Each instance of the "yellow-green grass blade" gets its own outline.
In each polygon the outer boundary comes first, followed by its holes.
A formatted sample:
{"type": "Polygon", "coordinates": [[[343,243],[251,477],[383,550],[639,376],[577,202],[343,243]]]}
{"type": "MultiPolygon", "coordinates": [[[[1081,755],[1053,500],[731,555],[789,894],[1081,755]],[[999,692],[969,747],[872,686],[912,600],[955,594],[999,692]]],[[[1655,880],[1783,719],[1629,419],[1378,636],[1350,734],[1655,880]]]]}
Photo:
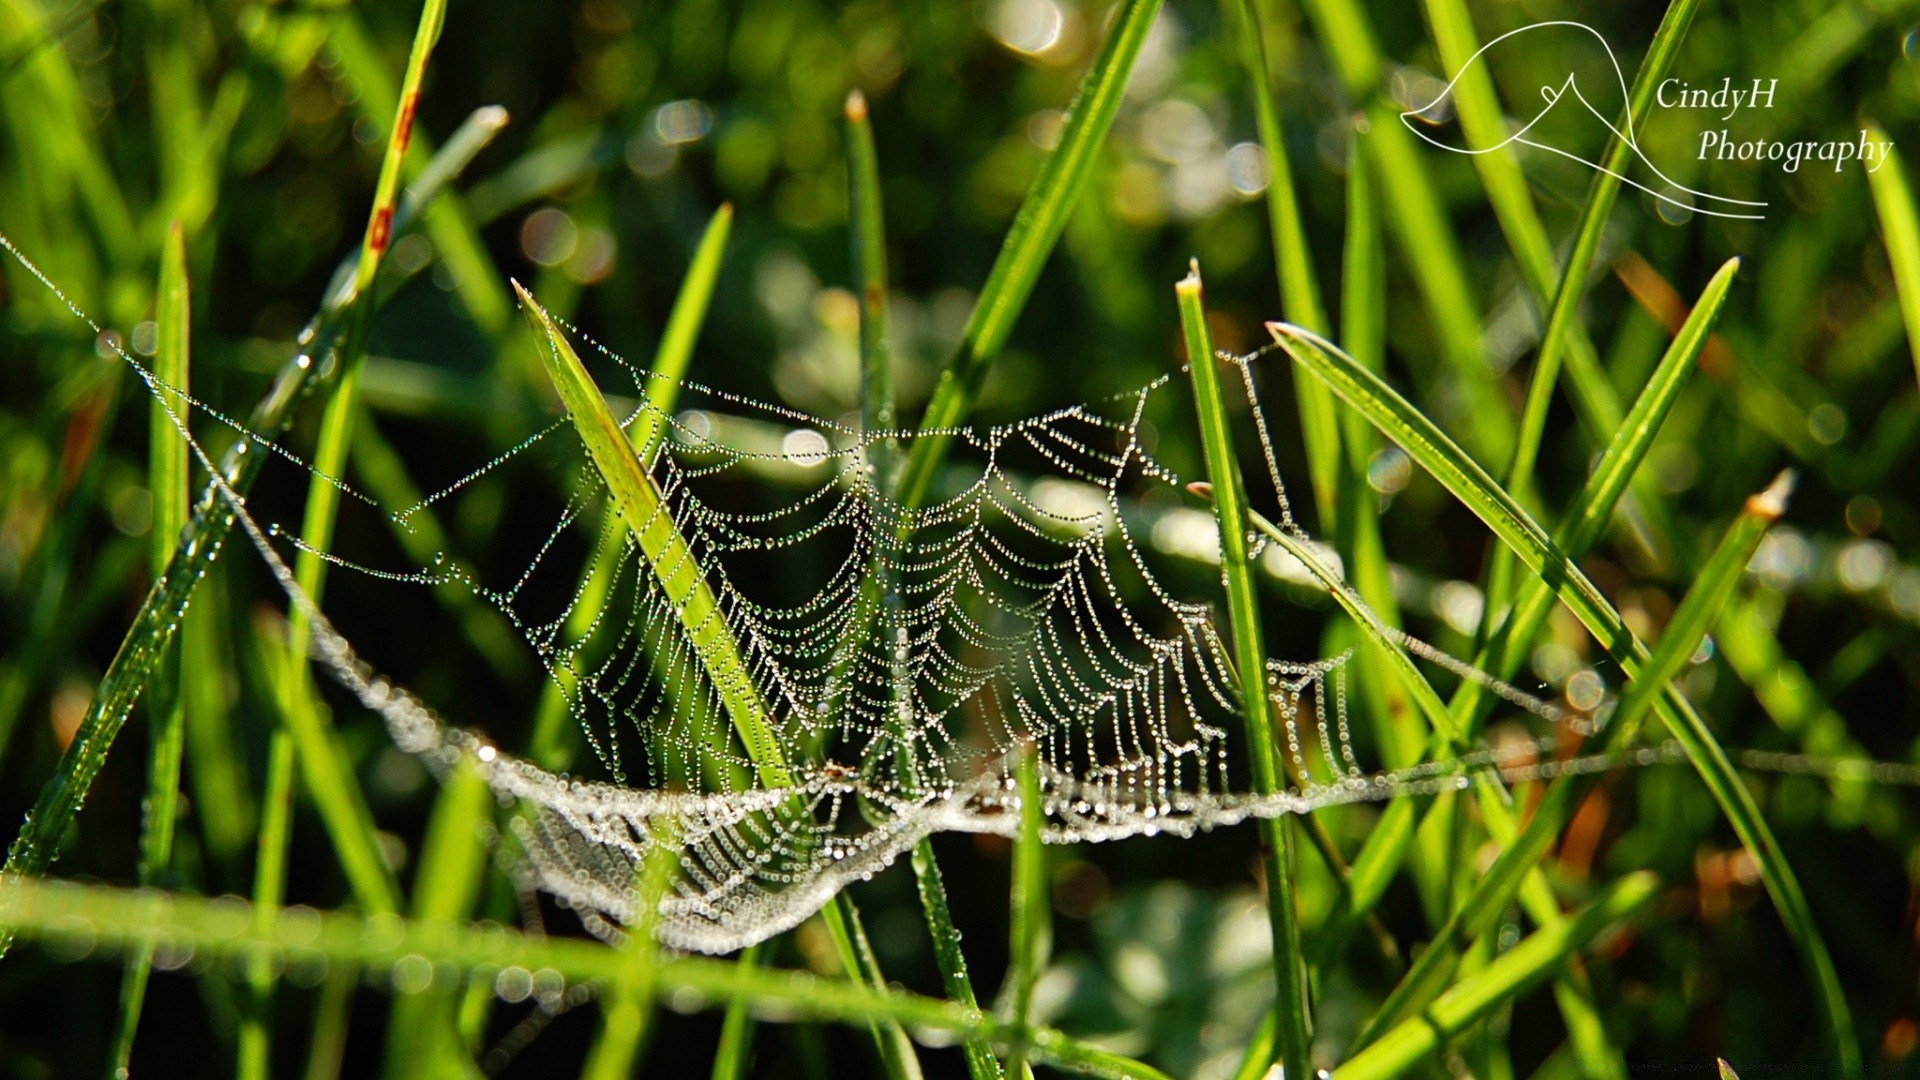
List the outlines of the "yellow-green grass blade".
{"type": "MultiPolygon", "coordinates": [[[[393,239],[393,219],[398,206],[400,170],[411,140],[413,119],[426,66],[444,21],[445,0],[427,0],[422,10],[361,245],[352,288],[356,306],[337,357],[338,379],[322,413],[300,534],[301,549],[295,563],[295,577],[305,595],[318,603],[324,591],[327,563],[320,553],[330,550],[342,491],[336,478],[343,475],[359,405],[358,392],[372,310],[369,299],[380,264],[393,239]]],[[[381,854],[373,822],[350,766],[344,759],[319,706],[308,665],[312,630],[304,609],[294,605],[288,617],[286,673],[278,690],[282,719],[295,739],[296,755],[307,790],[321,814],[358,898],[372,911],[398,911],[400,893],[381,854]]]]}
{"type": "MultiPolygon", "coordinates": [[[[1206,466],[1213,489],[1222,554],[1222,573],[1227,595],[1232,648],[1246,720],[1252,785],[1257,794],[1274,794],[1282,788],[1266,686],[1266,653],[1260,620],[1258,595],[1248,552],[1248,511],[1225,409],[1216,359],[1205,315],[1198,263],[1176,288],[1206,466]]],[[[1266,819],[1260,824],[1269,921],[1273,934],[1277,1061],[1289,1076],[1311,1075],[1310,1006],[1291,877],[1291,834],[1284,819],[1266,819]]]]}
{"type": "MultiPolygon", "coordinates": [[[[1554,542],[1569,558],[1580,559],[1598,542],[1708,344],[1741,262],[1737,257],[1727,261],[1710,280],[1578,494],[1554,534],[1554,542]]],[[[1554,592],[1542,579],[1527,580],[1506,621],[1476,659],[1478,665],[1503,676],[1511,673],[1552,609],[1554,592]]],[[[1477,684],[1463,683],[1450,704],[1470,732],[1476,730],[1492,702],[1477,684]]]]}
{"type": "MultiPolygon", "coordinates": [[[[188,417],[190,300],[184,234],[177,225],[169,230],[163,247],[156,303],[156,350],[152,370],[155,383],[149,411],[149,487],[153,516],[150,552],[154,574],[164,574],[175,543],[190,512],[189,464],[186,446],[174,424],[188,417]]],[[[171,864],[184,740],[184,720],[180,650],[177,646],[158,666],[149,689],[151,741],[138,877],[143,886],[160,886],[171,864]]],[[[134,955],[123,978],[119,1019],[111,1051],[113,1069],[124,1071],[130,1059],[152,963],[150,951],[134,955]]]]}
{"type": "MultiPolygon", "coordinates": [[[[273,930],[283,899],[291,821],[296,752],[292,735],[283,727],[271,732],[262,797],[258,851],[251,897],[254,926],[263,933],[273,930]]],[[[246,958],[247,1002],[243,1011],[238,1041],[236,1076],[243,1080],[263,1080],[270,1075],[271,1039],[270,1014],[275,982],[271,965],[265,955],[246,958]]]]}
{"type": "MultiPolygon", "coordinates": [[[[317,605],[323,595],[328,564],[320,554],[331,549],[341,494],[336,478],[344,473],[359,405],[358,395],[373,307],[374,285],[384,254],[392,244],[401,168],[411,139],[413,120],[425,68],[444,21],[445,0],[426,0],[418,24],[393,125],[389,134],[351,287],[352,308],[337,356],[338,378],[322,413],[294,568],[295,578],[304,595],[317,605]]],[[[371,912],[392,914],[401,909],[400,889],[382,852],[367,802],[312,682],[310,659],[312,628],[306,607],[293,605],[288,616],[285,657],[276,703],[306,790],[318,810],[355,896],[371,912]]],[[[285,884],[271,878],[285,874],[287,834],[283,826],[274,838],[280,849],[269,854],[264,841],[254,883],[262,917],[270,918],[285,884]]],[[[255,993],[251,1061],[262,1066],[271,1053],[265,1019],[271,1007],[272,985],[256,969],[249,978],[255,993]]],[[[268,798],[284,803],[283,791],[270,789],[268,798]]]]}
{"type": "MultiPolygon", "coordinates": [[[[565,335],[531,296],[516,283],[520,300],[543,340],[540,354],[556,390],[639,551],[685,629],[693,653],[705,671],[762,784],[773,789],[791,788],[793,779],[776,736],[774,724],[700,566],[678,530],[660,492],[565,335]]],[[[822,912],[848,970],[879,982],[878,969],[856,944],[859,935],[857,914],[843,893],[822,912]]],[[[897,1076],[918,1075],[898,1026],[879,1026],[874,1033],[890,1072],[897,1076]]],[[[711,760],[727,760],[729,746],[716,745],[711,760]]],[[[746,777],[723,776],[721,782],[744,785],[746,777]]]]}
{"type": "Polygon", "coordinates": [[[626,937],[619,947],[627,961],[621,974],[603,991],[603,1023],[582,1071],[583,1080],[624,1080],[634,1073],[648,1030],[652,1004],[652,985],[660,954],[654,935],[661,899],[669,892],[679,844],[671,829],[664,829],[638,869],[638,899],[635,918],[625,929],[626,937]]]}
{"type": "MultiPolygon", "coordinates": [[[[1227,29],[1238,41],[1241,62],[1252,94],[1256,127],[1267,167],[1266,202],[1283,318],[1325,334],[1330,326],[1319,295],[1278,106],[1259,13],[1254,0],[1227,0],[1227,29]]],[[[1298,408],[1314,502],[1323,529],[1332,529],[1341,485],[1339,419],[1331,394],[1315,381],[1297,385],[1298,408]]]]}
{"type": "MultiPolygon", "coordinates": [[[[214,465],[221,478],[204,489],[195,505],[193,519],[181,533],[166,570],[142,602],[59,763],[10,846],[4,873],[23,875],[42,874],[58,855],[58,843],[75,817],[125,721],[180,624],[197,585],[211,569],[236,519],[227,495],[245,498],[269,456],[254,443],[284,433],[327,358],[338,350],[360,312],[361,293],[349,287],[329,291],[302,335],[303,346],[285,363],[245,423],[249,434],[236,441],[214,465]]],[[[399,208],[390,223],[397,232],[451,180],[472,156],[474,145],[448,146],[399,208]]],[[[363,256],[358,249],[336,271],[336,279],[350,277],[363,256]]],[[[0,953],[6,952],[7,934],[0,930],[0,953]]]]}
{"type": "MultiPolygon", "coordinates": [[[[477,899],[488,862],[491,839],[484,828],[487,808],[495,804],[494,794],[478,771],[464,763],[454,769],[435,803],[421,847],[411,894],[411,918],[422,921],[458,922],[466,919],[477,899]]],[[[422,992],[395,996],[390,1014],[386,1052],[386,1075],[397,1080],[448,1073],[471,1073],[473,1069],[452,1070],[447,1065],[472,1057],[457,1028],[459,985],[434,986],[422,992]]]]}
{"type": "Polygon", "coordinates": [[[1877,169],[1868,170],[1868,179],[1892,270],[1917,378],[1920,378],[1920,213],[1916,212],[1913,190],[1906,176],[1903,162],[1883,130],[1875,124],[1868,129],[1866,138],[1889,144],[1888,155],[1877,169]]]}
{"type": "MultiPolygon", "coordinates": [[[[556,392],[579,434],[594,467],[608,487],[609,498],[679,620],[734,729],[764,784],[777,789],[793,784],[769,714],[700,565],[677,528],[656,482],[646,469],[565,334],[524,288],[514,286],[542,341],[541,356],[556,392]]],[[[725,756],[725,745],[712,748],[717,759],[725,756]]]]}
{"type": "Polygon", "coordinates": [[[1125,0],[1100,50],[1069,105],[1059,144],[1044,162],[1015,217],[964,330],[962,344],[942,372],[904,466],[897,491],[899,501],[911,507],[925,498],[951,443],[951,429],[964,422],[993,361],[1005,343],[1096,164],[1097,157],[1120,106],[1133,68],[1162,0],[1125,0]]]}
{"type": "MultiPolygon", "coordinates": [[[[422,227],[454,283],[454,290],[477,327],[491,337],[506,330],[512,306],[498,271],[479,236],[477,224],[458,196],[436,200],[422,215],[422,227]]],[[[328,41],[342,71],[357,91],[353,104],[363,120],[384,133],[389,121],[411,124],[411,114],[396,114],[396,108],[406,90],[395,87],[375,45],[358,15],[350,8],[333,17],[328,41]]],[[[403,161],[404,175],[416,182],[433,145],[422,134],[412,136],[424,154],[403,161]]]]}
{"type": "MultiPolygon", "coordinates": [[[[1294,328],[1275,326],[1275,336],[1295,359],[1329,384],[1487,524],[1530,570],[1548,584],[1630,678],[1637,678],[1650,655],[1588,578],[1503,489],[1395,391],[1323,340],[1294,328]]],[[[1667,687],[1654,707],[1671,733],[1681,744],[1759,868],[1780,915],[1815,980],[1842,1072],[1853,1076],[1859,1068],[1859,1050],[1853,1039],[1851,1016],[1824,943],[1806,905],[1804,894],[1763,817],[1707,726],[1676,688],[1667,687]]]]}
{"type": "MultiPolygon", "coordinates": [[[[176,894],[10,877],[0,884],[0,926],[38,941],[89,941],[97,957],[112,957],[142,943],[216,960],[255,957],[281,970],[323,963],[385,972],[413,957],[467,972],[552,969],[572,983],[620,978],[631,961],[620,951],[588,939],[524,933],[495,924],[443,923],[333,911],[256,921],[246,904],[176,894]]],[[[795,1021],[818,1020],[860,1025],[882,1019],[950,1039],[977,1036],[1005,1046],[1013,1040],[1012,1026],[990,1014],[929,997],[799,972],[750,967],[705,958],[662,956],[653,972],[652,993],[659,998],[687,997],[718,1004],[744,999],[795,1021]]],[[[1050,1028],[1035,1028],[1026,1040],[1032,1061],[1081,1075],[1139,1080],[1165,1080],[1165,1074],[1142,1063],[1090,1046],[1050,1028]]]]}
{"type": "Polygon", "coordinates": [[[1332,1073],[1337,1080],[1385,1080],[1407,1074],[1464,1030],[1565,966],[1576,954],[1603,931],[1634,914],[1657,894],[1658,879],[1644,870],[1623,877],[1600,898],[1553,929],[1540,930],[1440,996],[1420,1016],[1406,1020],[1332,1073]]]}
{"type": "MultiPolygon", "coordinates": [[[[857,90],[849,95],[845,109],[849,185],[850,243],[860,310],[859,334],[861,422],[869,437],[864,450],[874,490],[889,501],[897,484],[900,461],[894,439],[877,435],[898,429],[888,330],[888,280],[884,220],[877,152],[866,98],[857,90]]],[[[910,861],[944,987],[949,998],[971,1008],[978,1004],[930,838],[922,838],[913,848],[910,861]]],[[[982,1040],[970,1040],[962,1047],[972,1080],[997,1080],[1003,1073],[989,1046],[982,1040]]],[[[876,606],[899,589],[886,558],[876,558],[860,602],[876,606]]],[[[912,708],[912,674],[904,660],[896,658],[888,677],[895,709],[912,708]]],[[[841,644],[834,666],[835,679],[843,682],[860,646],[857,633],[841,644]]],[[[878,544],[892,543],[891,530],[880,530],[878,544]]]]}
{"type": "MultiPolygon", "coordinates": [[[[660,445],[659,418],[671,414],[714,293],[733,220],[733,209],[729,203],[718,208],[706,227],[682,283],[655,352],[644,392],[647,404],[632,424],[626,438],[636,451],[657,455],[660,445]]],[[[570,766],[577,746],[577,733],[567,703],[567,687],[552,681],[543,690],[537,709],[528,755],[541,766],[562,771],[570,766]]],[[[600,618],[625,545],[619,542],[627,527],[614,522],[615,535],[608,537],[582,583],[579,601],[568,616],[567,634],[577,640],[600,618]]]]}
{"type": "MultiPolygon", "coordinates": [[[[737,998],[727,1004],[710,1074],[710,1080],[745,1080],[751,1059],[751,1050],[756,1020],[747,1000],[737,998]]],[[[742,951],[735,963],[741,967],[755,969],[763,966],[768,943],[760,942],[742,951]]]]}
{"type": "MultiPolygon", "coordinates": [[[[1487,930],[1509,902],[1520,880],[1543,855],[1593,781],[1592,777],[1566,776],[1551,784],[1519,839],[1508,846],[1480,878],[1449,921],[1361,1033],[1359,1045],[1367,1045],[1389,1027],[1427,1006],[1467,945],[1487,930]]],[[[1694,654],[1715,613],[1725,604],[1768,527],[1783,511],[1787,484],[1784,477],[1771,488],[1748,501],[1667,626],[1657,649],[1633,675],[1634,680],[1603,732],[1602,745],[1606,750],[1630,745],[1639,728],[1694,654]]]]}
{"type": "Polygon", "coordinates": [[[1034,988],[1047,963],[1051,947],[1051,913],[1046,854],[1042,838],[1045,814],[1037,750],[1026,744],[1015,753],[1016,786],[1020,797],[1020,824],[1013,855],[1010,924],[1010,1020],[1017,1035],[1007,1062],[1008,1071],[1017,1076],[1024,1074],[1026,1055],[1024,1034],[1031,1026],[1034,988]]]}

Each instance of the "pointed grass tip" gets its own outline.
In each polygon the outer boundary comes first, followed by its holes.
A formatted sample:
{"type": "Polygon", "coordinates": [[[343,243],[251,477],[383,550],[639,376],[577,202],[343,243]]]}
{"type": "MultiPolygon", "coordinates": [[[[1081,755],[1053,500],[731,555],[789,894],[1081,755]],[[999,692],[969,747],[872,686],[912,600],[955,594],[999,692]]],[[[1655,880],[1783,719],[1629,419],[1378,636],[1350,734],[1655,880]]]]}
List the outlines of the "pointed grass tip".
{"type": "Polygon", "coordinates": [[[1186,486],[1186,490],[1197,497],[1211,502],[1214,497],[1214,488],[1212,483],[1208,481],[1191,481],[1186,486]]]}
{"type": "Polygon", "coordinates": [[[1780,472],[1764,490],[1748,498],[1745,505],[1746,512],[1773,522],[1782,517],[1796,481],[1796,473],[1792,468],[1780,472]]]}

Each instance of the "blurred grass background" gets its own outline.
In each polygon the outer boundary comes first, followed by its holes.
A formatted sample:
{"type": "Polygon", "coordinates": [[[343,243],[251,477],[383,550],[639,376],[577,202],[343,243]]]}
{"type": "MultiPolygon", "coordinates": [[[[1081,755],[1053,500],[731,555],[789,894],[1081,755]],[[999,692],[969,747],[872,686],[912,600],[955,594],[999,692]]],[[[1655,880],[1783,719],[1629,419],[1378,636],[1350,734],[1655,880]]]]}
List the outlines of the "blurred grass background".
{"type": "MultiPolygon", "coordinates": [[[[850,89],[870,102],[889,243],[896,388],[906,417],[917,417],[1107,25],[1110,5],[1053,0],[831,5],[784,0],[514,5],[453,0],[415,124],[420,138],[444,142],[475,107],[501,105],[513,120],[388,258],[411,276],[374,318],[351,478],[389,503],[444,486],[554,412],[507,277],[626,357],[650,357],[702,229],[724,201],[736,220],[690,377],[829,417],[857,412],[859,361],[842,115],[850,89]]],[[[1776,105],[1727,120],[1657,111],[1641,144],[1679,182],[1772,205],[1759,223],[1690,216],[1630,191],[1613,211],[1582,312],[1609,381],[1630,401],[1666,345],[1667,328],[1646,310],[1662,279],[1689,298],[1730,255],[1746,260],[1709,353],[1650,456],[1646,472],[1678,530],[1703,550],[1747,496],[1787,464],[1803,475],[1790,515],[1757,557],[1752,590],[1683,683],[1727,746],[1920,757],[1920,398],[1879,222],[1862,171],[1694,161],[1703,125],[1748,138],[1847,140],[1875,120],[1897,141],[1920,130],[1920,4],[1846,1],[1702,6],[1673,69],[1694,86],[1779,77],[1776,105]]],[[[169,222],[182,223],[192,292],[194,393],[237,417],[256,401],[363,227],[417,13],[410,5],[0,1],[0,229],[138,356],[157,348],[155,283],[169,222]]],[[[1158,16],[1092,180],[983,394],[978,417],[992,421],[1141,384],[1169,370],[1181,350],[1169,285],[1198,257],[1218,346],[1245,352],[1282,313],[1262,192],[1268,180],[1233,22],[1215,4],[1172,1],[1158,16]]],[[[0,814],[24,812],[50,773],[148,584],[152,522],[144,387],[52,295],[9,264],[0,344],[0,814]]],[[[1592,967],[1627,1061],[1692,1068],[1726,1055],[1748,1076],[1823,1060],[1808,983],[1746,857],[1693,773],[1676,767],[1615,776],[1587,806],[1550,862],[1571,890],[1648,866],[1666,883],[1657,918],[1592,967]]],[[[1139,840],[1054,854],[1056,960],[1035,991],[1041,1017],[1180,1075],[1229,1076],[1271,993],[1251,828],[1181,842],[1139,840]]],[[[1869,1061],[1904,1075],[1920,1042],[1920,825],[1902,792],[1763,775],[1752,779],[1837,959],[1869,1061]]],[[[172,888],[247,893],[275,715],[279,602],[254,568],[227,559],[194,601],[211,641],[182,674],[190,748],[172,888]]],[[[1292,2],[1260,2],[1260,13],[1317,284],[1337,301],[1356,104],[1334,51],[1292,2]]],[[[395,673],[507,747],[524,745],[540,684],[533,664],[480,615],[453,612],[468,641],[382,620],[387,594],[340,580],[327,605],[395,673]]],[[[1369,465],[1410,628],[1456,654],[1472,653],[1489,539],[1472,517],[1390,447],[1369,465]]],[[[0,966],[0,1063],[21,1077],[100,1073],[115,1023],[120,969],[23,949],[0,966]]],[[[1420,157],[1458,242],[1498,403],[1518,417],[1539,332],[1527,286],[1469,160],[1435,151],[1420,157]]],[[[1432,314],[1406,250],[1386,247],[1388,376],[1497,473],[1489,426],[1439,346],[1456,328],[1432,314]]],[[[277,996],[275,1075],[363,1075],[383,1061],[387,1000],[339,978],[277,996]]],[[[157,972],[133,1065],[153,1074],[221,1072],[244,1013],[238,978],[157,972]]],[[[138,857],[147,725],[130,724],[66,846],[59,872],[130,883],[138,857]]],[[[366,715],[341,708],[337,728],[402,882],[411,881],[435,788],[366,715]]],[[[1638,633],[1653,638],[1688,584],[1693,555],[1628,522],[1584,564],[1638,633]]],[[[979,986],[999,984],[1010,865],[1004,844],[943,836],[936,843],[979,986]]],[[[937,994],[940,982],[909,877],[896,871],[857,891],[883,969],[906,986],[937,994]]],[[[500,1006],[484,1025],[483,1050],[541,1031],[506,1067],[526,1076],[574,1070],[597,1032],[596,1011],[500,1006]]],[[[1470,5],[1480,39],[1547,18],[1580,18],[1613,41],[1631,75],[1662,6],[1505,0],[1470,5]]],[[[1418,4],[1365,4],[1386,59],[1380,82],[1405,108],[1427,104],[1447,76],[1418,4]]],[[[758,1038],[762,1076],[870,1070],[872,1048],[853,1030],[766,1025],[758,1038]]],[[[1537,994],[1502,1016],[1509,1052],[1468,1059],[1481,1074],[1570,1074],[1559,1015],[1537,994]]],[[[502,485],[476,485],[440,513],[461,547],[515,566],[529,541],[502,485]]],[[[1344,1045],[1393,982],[1358,950],[1319,984],[1320,1031],[1344,1045]]],[[[288,900],[331,908],[351,898],[320,821],[296,800],[288,900]]],[[[1603,441],[1556,401],[1535,477],[1541,502],[1563,505],[1603,441]]],[[[1556,252],[1570,241],[1591,174],[1536,152],[1521,159],[1556,252]]],[[[1571,620],[1556,620],[1521,682],[1560,690],[1580,671],[1622,682],[1571,620]]],[[[1276,590],[1266,623],[1274,656],[1321,655],[1331,609],[1276,590]]],[[[719,1014],[667,1018],[646,1060],[664,1076],[706,1070],[719,1014]]],[[[1552,80],[1569,58],[1543,50],[1502,57],[1502,87],[1552,80]]],[[[1168,462],[1194,473],[1200,452],[1184,415],[1153,417],[1168,462]]],[[[1421,899],[1401,881],[1381,915],[1407,941],[1421,940],[1421,899]]],[[[260,485],[262,507],[292,521],[304,483],[283,467],[260,485]]],[[[1333,893],[1303,866],[1301,906],[1309,940],[1333,893]]],[[[1308,465],[1297,432],[1279,431],[1282,466],[1304,496],[1308,465]]],[[[810,963],[827,947],[804,929],[773,949],[780,963],[810,963]]],[[[1364,838],[1374,809],[1327,815],[1343,845],[1364,838]]],[[[1272,416],[1294,416],[1285,375],[1267,382],[1272,416]]],[[[341,530],[379,544],[380,521],[350,511],[341,530]]],[[[928,1070],[958,1076],[958,1052],[927,1052],[928,1070]]],[[[303,416],[289,445],[312,447],[317,416],[303,416]]]]}

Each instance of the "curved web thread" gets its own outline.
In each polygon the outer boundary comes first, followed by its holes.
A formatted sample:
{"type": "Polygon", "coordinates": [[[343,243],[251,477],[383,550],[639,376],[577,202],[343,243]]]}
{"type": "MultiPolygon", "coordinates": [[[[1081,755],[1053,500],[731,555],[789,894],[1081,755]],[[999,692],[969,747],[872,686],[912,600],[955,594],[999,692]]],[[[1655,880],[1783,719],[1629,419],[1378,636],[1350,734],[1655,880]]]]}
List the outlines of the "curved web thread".
{"type": "MultiPolygon", "coordinates": [[[[485,738],[444,721],[416,695],[375,670],[299,587],[276,542],[289,539],[255,517],[165,397],[168,415],[276,580],[312,622],[314,660],[387,726],[396,743],[441,772],[466,759],[500,795],[527,808],[517,827],[537,883],[604,931],[635,916],[637,873],[657,843],[673,844],[679,867],[655,926],[667,946],[728,952],[799,924],[847,884],[884,868],[923,836],[945,830],[1014,834],[1019,820],[1011,757],[1025,743],[1039,750],[1049,842],[1092,841],[1163,832],[1178,836],[1246,820],[1463,787],[1484,776],[1512,781],[1681,760],[1672,743],[1602,755],[1559,754],[1554,737],[1509,739],[1454,759],[1368,773],[1348,729],[1343,655],[1308,662],[1268,661],[1286,751],[1306,778],[1313,743],[1326,779],[1266,797],[1234,788],[1232,739],[1240,708],[1212,610],[1163,586],[1139,540],[1149,492],[1181,482],[1141,445],[1141,418],[1168,378],[1129,394],[996,427],[956,431],[972,466],[930,507],[904,508],[875,492],[865,452],[886,437],[689,383],[683,388],[708,406],[667,417],[640,406],[628,419],[658,497],[655,529],[681,538],[670,565],[614,523],[599,476],[587,468],[524,572],[495,588],[445,558],[428,570],[386,571],[328,554],[337,564],[387,582],[463,582],[510,617],[560,688],[612,781],[560,776],[503,753],[485,738]],[[558,607],[537,611],[540,580],[567,573],[557,540],[600,513],[610,580],[565,579],[558,607]],[[780,761],[771,771],[746,752],[725,703],[746,688],[763,705],[780,761]],[[714,683],[713,632],[736,642],[745,688],[714,683]],[[709,612],[690,620],[684,581],[696,574],[716,599],[709,612]],[[758,423],[759,440],[714,435],[720,419],[758,423]],[[573,609],[598,593],[605,605],[577,622],[573,609]],[[779,580],[787,568],[812,568],[806,580],[779,580]]],[[[1920,785],[1920,766],[1743,751],[1746,767],[1884,784],[1920,785]]],[[[1395,646],[1490,688],[1523,711],[1580,731],[1591,724],[1397,631],[1395,646]]],[[[1291,516],[1247,359],[1240,361],[1257,432],[1287,532],[1305,538],[1291,516]]],[[[566,426],[551,426],[420,505],[436,501],[566,426]]],[[[68,301],[68,306],[157,393],[153,375],[68,301]]]]}

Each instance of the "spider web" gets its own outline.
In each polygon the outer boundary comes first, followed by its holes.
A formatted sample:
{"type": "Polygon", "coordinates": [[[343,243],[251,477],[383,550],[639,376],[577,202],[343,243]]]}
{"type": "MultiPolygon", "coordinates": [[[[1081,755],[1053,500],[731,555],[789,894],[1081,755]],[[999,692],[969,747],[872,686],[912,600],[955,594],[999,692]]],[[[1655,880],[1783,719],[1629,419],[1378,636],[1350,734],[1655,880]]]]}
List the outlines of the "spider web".
{"type": "MultiPolygon", "coordinates": [[[[906,506],[876,485],[875,457],[911,435],[867,430],[688,382],[676,387],[678,412],[649,405],[655,378],[594,347],[627,370],[641,396],[624,425],[657,499],[653,515],[631,531],[563,420],[410,508],[381,508],[399,524],[534,446],[561,444],[574,456],[564,507],[519,573],[495,583],[445,556],[424,569],[385,570],[317,551],[336,565],[380,582],[469,588],[513,623],[564,699],[608,780],[553,773],[454,723],[368,662],[297,584],[285,552],[305,548],[233,490],[186,422],[198,410],[307,472],[297,455],[163,382],[67,301],[158,398],[273,577],[313,625],[313,660],[386,724],[395,743],[442,773],[464,763],[522,809],[514,825],[536,883],[608,934],[640,915],[642,867],[672,864],[653,926],[663,945],[711,953],[731,952],[800,924],[850,882],[872,876],[925,836],[942,830],[1015,835],[1021,818],[1015,764],[1030,752],[1039,769],[1047,842],[1067,843],[1197,830],[1457,787],[1684,760],[1672,743],[1601,755],[1555,754],[1552,732],[1394,771],[1370,770],[1349,726],[1344,655],[1266,662],[1270,714],[1295,785],[1277,794],[1248,791],[1241,768],[1246,714],[1215,607],[1163,583],[1163,563],[1139,537],[1183,480],[1151,454],[1143,417],[1180,382],[1171,375],[1128,393],[1002,425],[948,431],[960,448],[932,502],[906,506]],[[585,530],[596,538],[584,569],[562,555],[561,538],[585,530]],[[746,426],[756,439],[716,435],[746,426]]],[[[1489,690],[1530,719],[1582,736],[1605,719],[1546,702],[1399,631],[1388,644],[1489,690]]],[[[1920,783],[1920,766],[1745,751],[1747,767],[1896,784],[1920,783]]],[[[1249,358],[1231,358],[1238,370],[1281,528],[1307,542],[1291,513],[1249,358]]],[[[8,242],[13,255],[63,301],[67,298],[8,242]]],[[[327,479],[361,502],[374,501],[336,478],[327,479]]]]}

